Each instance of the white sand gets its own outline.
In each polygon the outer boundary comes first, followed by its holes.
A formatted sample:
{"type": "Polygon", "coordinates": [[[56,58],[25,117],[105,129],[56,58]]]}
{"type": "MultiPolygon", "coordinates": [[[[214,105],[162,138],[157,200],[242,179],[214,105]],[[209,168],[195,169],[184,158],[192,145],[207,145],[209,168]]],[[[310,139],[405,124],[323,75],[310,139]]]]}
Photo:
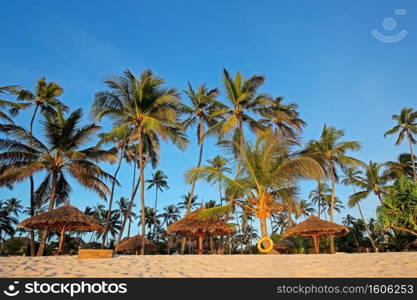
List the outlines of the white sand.
{"type": "Polygon", "coordinates": [[[121,256],[110,259],[90,259],[78,260],[76,256],[44,257],[0,257],[0,277],[143,277],[417,277],[417,252],[399,253],[362,254],[308,255],[207,255],[200,256],[194,255],[173,255],[121,256]]]}

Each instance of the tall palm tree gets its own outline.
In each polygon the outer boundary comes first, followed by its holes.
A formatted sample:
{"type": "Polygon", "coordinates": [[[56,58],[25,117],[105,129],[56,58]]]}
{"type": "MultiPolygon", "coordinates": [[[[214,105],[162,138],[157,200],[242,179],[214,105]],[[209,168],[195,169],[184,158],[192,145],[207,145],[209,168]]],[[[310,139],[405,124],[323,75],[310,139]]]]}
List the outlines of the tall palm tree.
{"type": "Polygon", "coordinates": [[[415,111],[411,108],[403,108],[400,113],[400,115],[395,115],[397,114],[392,115],[392,119],[397,122],[397,125],[385,132],[384,137],[397,133],[398,133],[398,137],[395,144],[400,145],[403,141],[406,136],[409,143],[410,152],[411,156],[411,160],[413,167],[414,182],[417,182],[416,164],[415,163],[413,149],[412,145],[417,143],[415,136],[413,136],[417,134],[417,111],[415,111]]]}
{"type": "Polygon", "coordinates": [[[299,117],[299,113],[297,110],[297,105],[293,103],[287,104],[283,104],[284,97],[276,97],[275,99],[271,99],[268,105],[261,107],[255,110],[265,119],[261,119],[260,122],[274,127],[276,131],[281,133],[282,135],[287,136],[295,137],[297,133],[302,131],[303,127],[307,125],[306,122],[299,117]]]}
{"type": "Polygon", "coordinates": [[[389,188],[386,184],[388,183],[389,179],[382,172],[382,167],[385,165],[370,161],[369,164],[364,164],[363,167],[365,172],[363,177],[358,175],[355,179],[351,182],[362,190],[356,192],[350,196],[348,203],[351,208],[367,197],[372,193],[377,196],[378,200],[382,205],[382,195],[386,194],[389,188]]]}
{"type": "MultiPolygon", "coordinates": [[[[204,85],[200,85],[196,91],[193,88],[189,82],[188,84],[188,89],[184,91],[190,100],[192,105],[183,104],[182,110],[187,117],[183,122],[184,129],[187,129],[196,125],[197,132],[197,141],[199,148],[197,167],[200,167],[202,162],[204,142],[206,130],[214,127],[221,116],[217,115],[214,118],[213,113],[225,106],[215,99],[218,96],[219,92],[217,88],[213,89],[209,89],[204,85]]],[[[195,188],[195,182],[191,185],[190,197],[193,196],[195,188]]],[[[190,207],[187,207],[187,214],[190,210],[190,207]]]]}
{"type": "MultiPolygon", "coordinates": [[[[338,130],[333,127],[324,125],[321,136],[319,140],[313,140],[308,143],[305,153],[310,155],[326,165],[331,177],[331,190],[332,188],[330,207],[330,221],[333,222],[334,218],[333,214],[335,201],[335,184],[337,179],[336,168],[337,166],[341,167],[349,165],[358,165],[359,161],[352,157],[346,155],[347,150],[356,151],[360,149],[360,144],[356,141],[340,141],[340,139],[344,137],[344,130],[338,130]]],[[[330,236],[330,252],[335,254],[334,240],[334,236],[330,236]]]]}
{"type": "MultiPolygon", "coordinates": [[[[180,112],[181,104],[176,90],[172,88],[164,88],[164,80],[156,76],[149,70],[144,71],[139,78],[135,77],[129,70],[126,70],[123,75],[116,78],[105,81],[110,90],[103,91],[96,93],[92,109],[93,113],[99,121],[104,117],[109,117],[113,122],[113,133],[120,132],[127,132],[131,131],[130,142],[136,141],[138,145],[139,177],[140,183],[140,191],[142,235],[145,236],[145,203],[144,186],[145,182],[144,173],[145,166],[144,155],[144,137],[146,136],[149,140],[150,145],[156,145],[159,138],[168,139],[181,149],[185,148],[188,141],[182,132],[182,128],[179,124],[178,113],[180,112]]],[[[144,254],[145,240],[142,240],[141,254],[144,254]]],[[[121,230],[123,233],[124,227],[123,223],[121,230]]]]}
{"type": "MultiPolygon", "coordinates": [[[[403,153],[398,156],[397,161],[388,161],[385,163],[386,169],[384,173],[384,175],[394,180],[398,179],[403,176],[412,179],[414,175],[412,157],[410,153],[403,153]]],[[[414,157],[414,165],[416,164],[416,160],[414,157]]]]}
{"type": "Polygon", "coordinates": [[[225,121],[220,126],[219,130],[222,136],[223,134],[233,133],[234,137],[234,141],[242,150],[244,143],[244,124],[247,124],[252,130],[256,132],[264,130],[264,126],[250,115],[251,112],[255,112],[260,107],[269,103],[269,97],[265,94],[258,94],[258,91],[265,81],[265,77],[261,75],[255,75],[245,79],[241,73],[236,73],[234,78],[230,77],[229,73],[225,68],[223,71],[223,82],[226,93],[227,99],[229,101],[230,105],[218,111],[215,115],[221,115],[225,117],[225,121]]]}
{"type": "MultiPolygon", "coordinates": [[[[10,125],[6,133],[16,139],[0,139],[0,150],[5,151],[0,154],[1,173],[0,185],[17,183],[45,170],[46,174],[38,189],[34,192],[34,196],[41,202],[49,201],[48,211],[52,210],[56,204],[68,201],[71,187],[66,179],[66,175],[73,177],[76,181],[86,188],[96,192],[104,200],[109,193],[109,189],[103,180],[114,180],[112,176],[101,169],[96,163],[101,161],[114,162],[117,158],[114,154],[96,147],[80,149],[82,145],[92,138],[101,127],[91,123],[81,127],[79,125],[82,115],[81,109],[74,111],[66,118],[59,108],[55,116],[46,115],[46,120],[43,126],[46,144],[21,127],[10,125]]],[[[37,255],[43,255],[47,234],[45,229],[37,255]]]]}
{"type": "Polygon", "coordinates": [[[124,159],[129,162],[132,158],[134,150],[132,148],[129,144],[129,133],[124,132],[120,132],[116,134],[100,134],[100,140],[97,145],[100,146],[107,144],[114,144],[114,146],[111,150],[118,154],[118,161],[117,166],[113,175],[114,179],[111,186],[111,190],[110,195],[105,224],[104,225],[105,230],[102,235],[102,249],[104,248],[107,238],[108,228],[110,224],[111,215],[113,211],[112,208],[113,201],[115,188],[117,181],[117,177],[124,159]]]}
{"type": "Polygon", "coordinates": [[[331,193],[331,190],[329,186],[325,183],[318,182],[316,189],[313,189],[309,194],[309,198],[312,202],[312,203],[316,205],[317,203],[317,217],[320,218],[322,210],[325,204],[326,198],[329,193],[331,193]]]}
{"type": "MultiPolygon", "coordinates": [[[[315,159],[290,150],[294,143],[292,139],[279,137],[271,132],[258,137],[254,145],[245,142],[244,149],[235,144],[233,146],[239,150],[238,162],[242,165],[242,173],[237,179],[233,179],[228,176],[209,167],[194,168],[187,172],[187,176],[188,180],[201,179],[206,179],[210,176],[216,175],[221,177],[237,190],[240,190],[247,195],[246,202],[240,205],[250,213],[254,213],[260,221],[262,237],[268,237],[266,218],[270,217],[272,212],[279,211],[282,207],[280,203],[277,203],[276,198],[271,196],[272,192],[284,199],[292,195],[292,191],[298,179],[305,178],[311,178],[320,179],[324,176],[322,169],[315,159]]],[[[218,211],[222,209],[217,207],[211,210],[218,211]]]]}
{"type": "MultiPolygon", "coordinates": [[[[41,77],[36,84],[33,92],[29,90],[20,88],[14,89],[13,93],[17,95],[17,100],[22,101],[25,109],[27,108],[34,107],[29,125],[29,133],[33,135],[33,127],[36,116],[39,111],[44,114],[46,113],[56,115],[55,111],[59,108],[66,112],[69,108],[63,104],[57,97],[63,94],[64,90],[57,82],[48,82],[45,77],[41,77]]],[[[31,216],[34,216],[36,203],[34,197],[34,189],[35,185],[33,177],[29,177],[30,183],[30,196],[31,216]]],[[[34,233],[31,229],[31,254],[34,255],[34,233]]]]}
{"type": "MultiPolygon", "coordinates": [[[[352,186],[353,193],[356,194],[356,192],[355,183],[361,180],[362,171],[359,169],[352,167],[348,167],[350,168],[344,168],[343,171],[345,175],[344,179],[342,181],[343,184],[352,186]]],[[[367,223],[360,205],[360,204],[359,200],[356,204],[358,208],[360,215],[365,227],[365,230],[371,243],[372,247],[373,247],[375,252],[378,252],[378,248],[376,246],[375,242],[372,237],[367,223]]]]}
{"type": "MultiPolygon", "coordinates": [[[[163,191],[163,189],[169,189],[169,187],[167,183],[167,177],[162,170],[156,170],[158,171],[152,173],[152,179],[146,180],[147,184],[148,182],[149,184],[147,188],[148,190],[154,187],[155,189],[155,200],[154,204],[155,218],[156,218],[157,209],[158,191],[163,191]]],[[[154,226],[152,235],[152,239],[154,239],[156,227],[154,226]]],[[[154,224],[157,223],[155,219],[154,224]]]]}
{"type": "Polygon", "coordinates": [[[34,106],[34,108],[29,126],[29,132],[32,133],[33,131],[33,125],[37,114],[39,110],[43,113],[47,113],[55,115],[56,108],[60,108],[64,111],[68,110],[67,106],[64,105],[57,97],[63,94],[64,90],[57,83],[53,82],[47,82],[45,77],[41,77],[37,82],[34,92],[24,89],[17,89],[13,92],[17,95],[17,100],[24,101],[26,107],[34,106]]]}

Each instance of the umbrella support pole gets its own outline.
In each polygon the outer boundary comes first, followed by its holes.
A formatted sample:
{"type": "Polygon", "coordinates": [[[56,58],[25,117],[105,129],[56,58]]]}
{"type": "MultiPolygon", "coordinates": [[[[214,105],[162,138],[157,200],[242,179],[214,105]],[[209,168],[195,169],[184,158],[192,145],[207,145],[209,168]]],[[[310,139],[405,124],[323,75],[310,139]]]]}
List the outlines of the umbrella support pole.
{"type": "Polygon", "coordinates": [[[320,253],[319,250],[319,245],[318,236],[314,236],[316,235],[312,236],[313,240],[314,248],[315,252],[313,253],[318,254],[320,253]]]}
{"type": "Polygon", "coordinates": [[[58,253],[56,254],[60,255],[62,251],[64,239],[65,237],[65,227],[63,227],[61,233],[59,243],[58,249],[58,253]]]}

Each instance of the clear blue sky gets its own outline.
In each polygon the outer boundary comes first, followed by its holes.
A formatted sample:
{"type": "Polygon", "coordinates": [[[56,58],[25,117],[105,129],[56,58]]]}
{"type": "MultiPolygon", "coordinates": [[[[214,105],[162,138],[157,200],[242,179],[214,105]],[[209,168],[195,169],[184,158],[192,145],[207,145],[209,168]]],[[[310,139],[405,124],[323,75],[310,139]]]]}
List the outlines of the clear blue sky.
{"type": "MultiPolygon", "coordinates": [[[[138,73],[147,68],[164,77],[169,85],[182,91],[189,79],[194,85],[205,83],[210,87],[221,87],[221,71],[224,66],[231,72],[241,71],[247,76],[257,73],[265,75],[267,79],[263,91],[298,103],[302,118],[309,123],[303,135],[303,141],[318,137],[324,123],[346,130],[346,139],[361,141],[363,148],[356,156],[364,161],[373,160],[381,162],[393,159],[408,148],[394,146],[394,138],[383,139],[383,132],[392,126],[391,116],[405,106],[417,106],[417,41],[417,3],[413,1],[346,1],[337,0],[321,1],[138,1],[20,1],[0,1],[0,85],[17,84],[30,89],[41,75],[59,83],[66,90],[62,98],[72,109],[82,107],[87,115],[95,92],[105,87],[102,82],[108,75],[119,74],[126,68],[138,73]],[[383,43],[370,34],[375,29],[391,37],[406,29],[409,35],[397,43],[383,43]],[[399,24],[391,31],[386,30],[382,23],[386,17],[393,17],[399,24]],[[394,9],[406,9],[406,15],[395,15],[394,9]]],[[[169,145],[163,145],[160,167],[168,176],[170,188],[160,196],[160,206],[175,203],[189,190],[183,179],[184,171],[196,163],[196,145],[194,132],[189,132],[192,143],[186,152],[182,153],[169,145]]],[[[75,185],[71,202],[80,207],[96,205],[99,197],[75,185]]],[[[116,198],[130,195],[131,168],[123,166],[120,180],[124,185],[116,190],[116,198]]],[[[16,196],[28,203],[28,187],[26,183],[17,186],[12,192],[1,189],[1,198],[16,196]]],[[[217,199],[217,189],[199,183],[196,193],[205,200],[217,199]]],[[[374,196],[363,202],[368,217],[374,216],[376,201],[374,196]]],[[[337,185],[337,194],[345,203],[351,189],[337,185]]],[[[218,151],[211,140],[204,157],[212,158],[218,151]]],[[[24,112],[17,120],[27,125],[30,115],[24,112]]],[[[313,183],[303,183],[303,199],[312,187],[313,183]]],[[[153,190],[146,194],[147,205],[152,205],[154,194],[153,190]]],[[[356,210],[344,210],[338,220],[348,212],[357,216],[356,210]]]]}

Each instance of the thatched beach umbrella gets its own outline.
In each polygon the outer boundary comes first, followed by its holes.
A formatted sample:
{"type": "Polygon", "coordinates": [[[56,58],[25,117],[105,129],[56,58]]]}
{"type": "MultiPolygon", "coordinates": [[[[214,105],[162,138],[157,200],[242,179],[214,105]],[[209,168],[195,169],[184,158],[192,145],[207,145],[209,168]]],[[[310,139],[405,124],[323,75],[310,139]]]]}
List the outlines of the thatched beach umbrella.
{"type": "Polygon", "coordinates": [[[318,238],[322,236],[327,236],[331,235],[336,236],[346,235],[349,231],[347,227],[323,220],[322,220],[315,216],[310,216],[309,218],[297,225],[289,229],[282,237],[285,238],[291,236],[312,236],[313,240],[315,252],[317,254],[319,253],[319,249],[318,238]]]}
{"type": "Polygon", "coordinates": [[[227,223],[223,220],[218,217],[208,218],[203,218],[197,215],[199,212],[205,208],[201,208],[197,210],[188,214],[182,219],[170,225],[167,229],[168,234],[176,233],[184,237],[191,238],[198,238],[198,253],[202,255],[203,249],[203,236],[229,235],[235,231],[232,225],[227,223]]]}
{"type": "MultiPolygon", "coordinates": [[[[116,251],[138,251],[141,249],[142,241],[143,237],[139,234],[137,235],[123,239],[115,248],[116,251]]],[[[156,245],[145,238],[145,249],[148,250],[152,250],[156,249],[156,245]]]]}
{"type": "Polygon", "coordinates": [[[86,215],[70,204],[67,204],[51,211],[42,213],[33,217],[26,219],[17,225],[29,229],[37,229],[60,232],[60,239],[58,249],[58,254],[61,253],[63,245],[65,231],[81,231],[79,232],[98,231],[103,232],[104,228],[99,224],[97,220],[90,216],[86,215]]]}

